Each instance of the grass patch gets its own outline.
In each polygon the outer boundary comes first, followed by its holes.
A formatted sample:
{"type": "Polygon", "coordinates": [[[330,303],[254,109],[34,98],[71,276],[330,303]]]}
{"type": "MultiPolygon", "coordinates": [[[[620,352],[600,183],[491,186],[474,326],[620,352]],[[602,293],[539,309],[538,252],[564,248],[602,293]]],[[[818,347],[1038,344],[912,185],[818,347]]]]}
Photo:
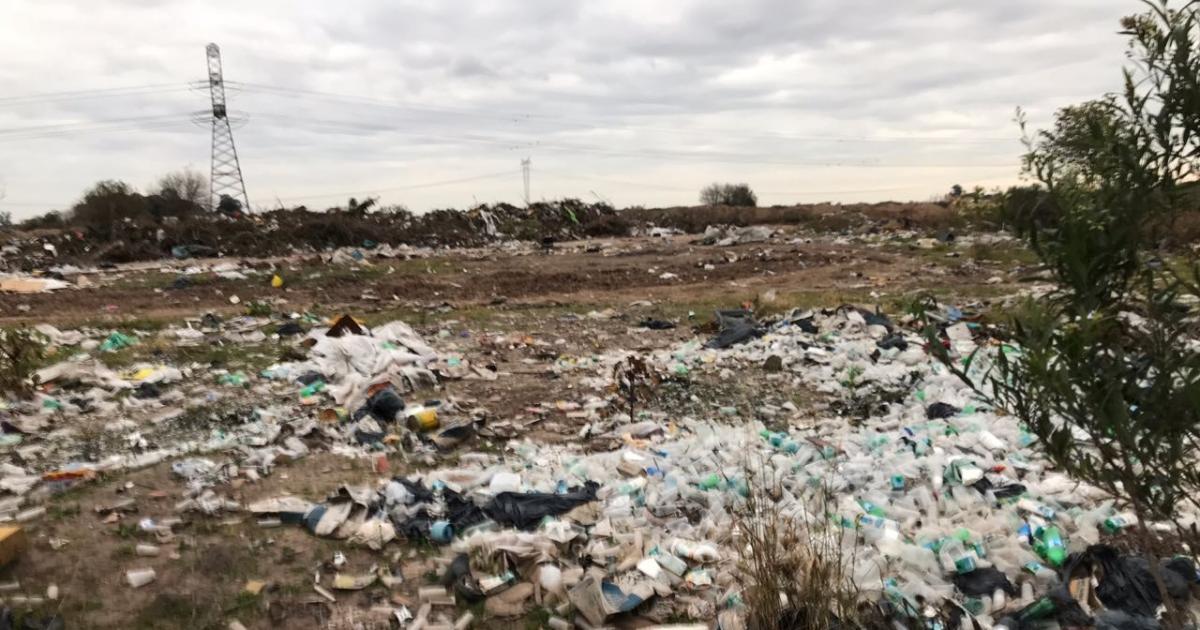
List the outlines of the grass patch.
{"type": "Polygon", "coordinates": [[[845,530],[822,515],[837,511],[830,493],[818,488],[826,509],[798,516],[783,514],[773,499],[782,495],[779,479],[774,473],[747,469],[744,474],[750,482],[751,492],[745,503],[735,512],[735,523],[742,538],[738,563],[749,628],[887,628],[887,621],[877,609],[873,611],[860,605],[861,594],[854,582],[857,542],[849,548],[843,544],[843,536],[856,536],[853,530],[845,530]]]}
{"type": "Polygon", "coordinates": [[[225,609],[225,615],[233,617],[237,617],[242,620],[251,619],[258,616],[261,611],[262,601],[261,595],[251,593],[244,591],[240,591],[231,605],[225,609]]]}
{"type": "Polygon", "coordinates": [[[114,369],[124,369],[138,363],[162,363],[180,365],[195,363],[217,367],[234,367],[256,372],[280,360],[286,346],[275,342],[266,342],[258,344],[238,344],[233,342],[203,343],[193,346],[177,346],[172,340],[156,337],[147,337],[132,346],[112,352],[98,352],[94,355],[108,367],[114,369]]]}
{"type": "Polygon", "coordinates": [[[1002,265],[1022,265],[1026,266],[1038,264],[1040,262],[1036,254],[1025,246],[1015,243],[993,243],[989,244],[979,243],[974,244],[967,248],[965,255],[975,261],[994,263],[1002,265]]]}
{"type": "Polygon", "coordinates": [[[151,630],[174,628],[190,628],[208,630],[215,630],[222,627],[219,613],[221,609],[210,602],[201,601],[194,591],[190,596],[164,592],[158,594],[143,608],[137,614],[133,626],[138,629],[151,630]]]}
{"type": "Polygon", "coordinates": [[[47,512],[48,519],[53,520],[60,520],[79,515],[81,510],[79,503],[63,503],[59,502],[48,507],[47,512]]]}
{"type": "MultiPolygon", "coordinates": [[[[548,622],[552,615],[550,611],[540,607],[535,609],[526,615],[524,623],[525,630],[539,630],[548,627],[548,622]]],[[[482,619],[482,615],[476,613],[476,619],[482,619]]]]}

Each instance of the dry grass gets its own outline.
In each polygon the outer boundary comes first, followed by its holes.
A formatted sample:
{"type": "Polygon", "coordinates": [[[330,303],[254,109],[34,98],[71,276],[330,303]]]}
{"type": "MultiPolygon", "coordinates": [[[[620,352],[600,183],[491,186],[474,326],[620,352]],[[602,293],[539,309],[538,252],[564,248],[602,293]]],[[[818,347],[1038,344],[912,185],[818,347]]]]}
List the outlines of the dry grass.
{"type": "Polygon", "coordinates": [[[739,571],[743,579],[743,596],[747,612],[747,626],[752,630],[784,629],[799,630],[838,628],[860,628],[869,629],[890,627],[878,608],[864,602],[863,593],[853,580],[857,546],[842,528],[824,517],[825,511],[832,511],[828,492],[818,488],[819,503],[830,509],[819,509],[820,515],[803,507],[798,514],[786,514],[778,499],[784,494],[778,479],[761,469],[745,472],[750,485],[749,497],[735,517],[739,539],[739,571]]]}

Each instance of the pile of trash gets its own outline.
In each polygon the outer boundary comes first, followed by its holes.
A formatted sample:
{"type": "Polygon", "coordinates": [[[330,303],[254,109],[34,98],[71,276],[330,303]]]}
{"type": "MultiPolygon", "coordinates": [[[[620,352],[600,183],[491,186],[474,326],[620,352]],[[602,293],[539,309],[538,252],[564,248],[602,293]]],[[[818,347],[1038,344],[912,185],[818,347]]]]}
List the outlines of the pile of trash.
{"type": "Polygon", "coordinates": [[[703,233],[701,242],[706,245],[726,246],[765,242],[777,231],[774,227],[765,225],[752,225],[743,227],[723,226],[708,226],[703,233]]]}
{"type": "MultiPolygon", "coordinates": [[[[827,417],[810,417],[789,402],[715,408],[706,418],[648,412],[635,420],[603,405],[586,405],[579,413],[593,420],[579,433],[585,444],[613,446],[591,453],[577,446],[511,441],[505,454],[465,453],[456,465],[379,481],[375,487],[344,487],[325,499],[280,496],[247,507],[267,526],[287,523],[378,551],[394,540],[429,541],[446,549],[438,563],[443,585],[423,594],[420,618],[427,619],[431,606],[485,602],[489,615],[522,615],[537,604],[555,612],[550,627],[598,627],[626,615],[660,623],[673,618],[718,620],[721,628],[743,628],[747,582],[738,565],[746,550],[744,529],[762,523],[746,506],[756,492],[770,495],[773,511],[852,550],[845,560],[857,590],[907,627],[1002,627],[1013,630],[1055,620],[1064,625],[1097,624],[1101,627],[1153,627],[1160,602],[1145,560],[1119,552],[1105,541],[1137,522],[1101,491],[1049,469],[1036,450],[1036,440],[1013,417],[996,413],[923,350],[924,339],[880,313],[848,307],[819,313],[796,311],[770,322],[757,322],[749,311],[720,312],[721,331],[707,343],[697,339],[644,357],[651,368],[665,374],[713,374],[728,380],[761,369],[776,388],[813,388],[836,400],[879,396],[866,423],[850,423],[830,404],[827,417]]],[[[944,316],[946,338],[964,356],[978,348],[969,373],[981,379],[994,352],[1004,351],[955,308],[944,316]]],[[[603,397],[611,390],[613,368],[629,355],[616,351],[555,367],[603,397]]],[[[1193,560],[1178,556],[1162,566],[1171,593],[1186,607],[1197,573],[1193,560]]],[[[397,580],[386,568],[373,573],[335,576],[330,587],[356,589],[397,580]]],[[[388,335],[403,340],[401,327],[388,335]]]]}
{"type": "MultiPolygon", "coordinates": [[[[205,318],[153,334],[180,344],[279,342],[296,355],[254,374],[151,362],[113,370],[96,358],[152,341],[146,332],[38,329],[52,344],[76,354],[39,372],[39,396],[0,411],[0,447],[15,456],[0,468],[0,517],[28,523],[45,512],[37,496],[110,472],[167,461],[186,489],[175,511],[211,515],[246,512],[263,528],[290,527],[379,553],[371,568],[335,561],[333,572],[318,573],[312,587],[321,599],[337,603],[340,592],[413,583],[395,549],[402,542],[429,544],[440,550],[430,562],[441,583],[421,586],[413,606],[384,607],[402,624],[446,618],[448,608],[480,604],[490,617],[520,616],[539,606],[551,611],[550,627],[598,627],[625,619],[662,625],[675,618],[715,621],[726,630],[745,627],[751,582],[742,565],[750,536],[768,518],[781,518],[845,551],[846,574],[861,595],[903,627],[1027,629],[1041,623],[1151,629],[1161,605],[1147,560],[1119,551],[1112,538],[1138,522],[1104,492],[1052,469],[1039,454],[1036,439],[1014,417],[997,412],[926,352],[926,340],[909,325],[879,312],[849,306],[821,311],[795,311],[767,320],[744,308],[719,311],[716,333],[637,354],[618,348],[574,359],[547,348],[546,374],[569,388],[577,400],[548,404],[577,422],[576,439],[559,444],[539,443],[465,399],[416,400],[414,395],[454,379],[495,380],[502,374],[459,353],[437,349],[403,321],[370,327],[352,317],[205,318]],[[318,449],[377,463],[375,484],[343,484],[328,496],[281,495],[242,503],[224,489],[237,480],[254,482],[318,449]],[[653,387],[670,379],[753,383],[754,398],[654,405],[653,387]],[[459,449],[493,424],[512,429],[504,449],[459,449]],[[224,395],[243,403],[240,409],[198,420],[191,408],[211,406],[224,395]],[[107,442],[83,441],[74,424],[103,418],[107,442]],[[827,404],[801,410],[786,393],[799,390],[820,392],[827,404]],[[386,472],[390,454],[417,465],[396,476],[386,472]],[[640,396],[638,411],[621,403],[640,396]]],[[[959,308],[939,313],[946,345],[958,356],[972,356],[966,374],[981,382],[999,352],[1012,352],[959,308]]],[[[1190,608],[1196,563],[1182,554],[1163,563],[1160,571],[1177,605],[1190,608]]],[[[139,522],[143,530],[168,540],[179,518],[139,522]]],[[[664,330],[675,323],[647,318],[639,326],[664,330]]],[[[126,578],[135,587],[155,578],[139,573],[126,578]]]]}
{"type": "Polygon", "coordinates": [[[612,206],[604,203],[586,203],[572,198],[519,206],[502,203],[481,205],[467,210],[441,209],[415,215],[406,211],[365,213],[335,208],[316,213],[303,207],[260,212],[233,220],[223,216],[204,214],[181,218],[167,217],[158,225],[141,227],[137,233],[121,233],[121,240],[102,237],[103,232],[67,226],[37,232],[10,234],[0,255],[0,269],[29,271],[67,262],[122,263],[169,258],[180,260],[221,256],[278,256],[323,252],[331,248],[354,248],[364,254],[378,247],[477,247],[509,240],[537,242],[544,238],[571,240],[593,235],[628,235],[629,226],[612,206]]]}
{"type": "Polygon", "coordinates": [[[231,506],[205,501],[201,494],[213,485],[239,476],[254,481],[269,474],[278,463],[297,460],[318,448],[363,458],[384,448],[428,455],[470,439],[488,415],[481,407],[464,408],[453,398],[405,402],[404,397],[448,379],[497,379],[496,372],[474,366],[458,353],[439,354],[406,324],[398,321],[370,329],[347,315],[337,319],[332,326],[301,317],[278,324],[268,317],[241,317],[223,321],[209,314],[196,323],[155,332],[83,330],[63,331],[45,324],[34,328],[62,360],[36,372],[37,393],[32,400],[7,402],[0,411],[0,449],[14,462],[0,470],[0,488],[11,494],[0,505],[0,516],[15,516],[21,509],[70,484],[89,480],[101,473],[137,469],[181,456],[220,453],[233,456],[217,461],[198,459],[176,473],[188,481],[192,499],[202,499],[188,508],[211,514],[231,506]],[[122,368],[109,368],[101,357],[148,343],[168,343],[184,348],[210,344],[251,345],[269,340],[265,331],[307,359],[272,365],[257,375],[206,366],[137,362],[122,368]],[[281,394],[293,401],[276,403],[281,394]]]}

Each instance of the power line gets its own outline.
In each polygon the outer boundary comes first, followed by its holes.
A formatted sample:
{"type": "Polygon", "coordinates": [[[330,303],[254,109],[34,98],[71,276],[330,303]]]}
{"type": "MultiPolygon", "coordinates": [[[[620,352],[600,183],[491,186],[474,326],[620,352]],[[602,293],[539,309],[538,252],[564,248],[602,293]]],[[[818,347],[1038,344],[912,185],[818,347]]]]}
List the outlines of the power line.
{"type": "MultiPolygon", "coordinates": [[[[621,186],[626,186],[674,192],[696,192],[696,188],[690,187],[668,186],[664,185],[581,175],[572,175],[553,170],[542,169],[538,172],[557,178],[598,182],[621,186]]],[[[765,190],[757,190],[758,194],[769,195],[782,195],[801,196],[875,193],[925,189],[929,186],[900,186],[885,188],[867,188],[832,190],[777,191],[765,190]]]]}
{"type": "Polygon", "coordinates": [[[315,123],[333,128],[341,128],[378,133],[385,130],[395,134],[444,141],[500,145],[510,148],[527,150],[532,148],[618,157],[660,158],[689,160],[713,163],[758,164],[789,166],[828,167],[942,169],[1010,168],[1015,165],[1003,164],[969,164],[965,163],[943,164],[891,163],[838,160],[804,161],[763,158],[755,155],[740,154],[723,151],[688,152],[660,149],[615,149],[600,146],[566,142],[543,141],[529,142],[519,138],[479,134],[441,135],[408,131],[382,125],[312,118],[300,118],[274,113],[250,113],[254,120],[274,120],[290,121],[300,125],[315,123]]]}
{"type": "Polygon", "coordinates": [[[23,134],[0,135],[0,143],[69,137],[99,133],[107,133],[123,131],[147,131],[164,129],[176,127],[191,127],[195,124],[190,120],[167,120],[156,122],[149,122],[89,127],[76,127],[54,131],[23,134]]]}
{"type": "MultiPolygon", "coordinates": [[[[252,83],[241,82],[236,84],[251,92],[281,93],[291,96],[311,96],[333,101],[376,106],[407,111],[419,111],[468,116],[510,121],[533,121],[537,120],[567,122],[582,125],[585,129],[606,130],[614,128],[555,115],[530,113],[504,112],[409,103],[371,97],[252,83]]],[[[891,143],[918,142],[932,144],[982,144],[1017,143],[1018,139],[1014,137],[950,138],[935,136],[800,135],[774,132],[748,131],[744,129],[676,129],[631,125],[626,125],[632,131],[645,131],[693,136],[705,134],[722,134],[739,138],[766,138],[797,141],[845,143],[891,143]]]]}
{"type": "Polygon", "coordinates": [[[190,84],[170,83],[168,84],[152,84],[136,86],[55,92],[39,93],[15,96],[0,97],[0,107],[15,105],[35,104],[105,98],[111,98],[188,91],[192,89],[190,84]]]}
{"type": "Polygon", "coordinates": [[[467,177],[403,186],[345,192],[308,194],[279,198],[284,201],[290,201],[306,199],[315,199],[337,197],[346,197],[367,195],[435,187],[502,177],[509,177],[516,171],[510,170],[467,177]]]}
{"type": "Polygon", "coordinates": [[[70,130],[81,127],[112,124],[121,124],[133,122],[150,122],[169,118],[176,119],[193,116],[191,112],[179,113],[161,114],[109,119],[57,123],[0,129],[0,136],[13,134],[34,133],[44,131],[70,130]]]}

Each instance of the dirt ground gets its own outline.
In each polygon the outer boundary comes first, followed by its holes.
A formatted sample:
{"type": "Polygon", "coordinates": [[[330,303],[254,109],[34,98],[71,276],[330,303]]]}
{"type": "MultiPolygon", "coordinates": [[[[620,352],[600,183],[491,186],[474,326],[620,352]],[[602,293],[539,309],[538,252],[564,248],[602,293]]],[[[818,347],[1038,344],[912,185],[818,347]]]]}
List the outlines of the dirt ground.
{"type": "MultiPolygon", "coordinates": [[[[579,425],[555,403],[579,403],[586,397],[572,383],[549,370],[557,359],[583,357],[609,348],[657,349],[702,335],[713,310],[749,303],[760,311],[833,307],[847,302],[894,312],[924,291],[959,303],[988,302],[1016,292],[1032,269],[1026,252],[1011,244],[938,243],[932,247],[909,237],[881,238],[872,242],[788,233],[763,243],[718,247],[695,243],[695,237],[611,239],[559,244],[554,252],[492,250],[442,252],[427,258],[375,261],[370,267],[323,264],[318,260],[246,261],[245,266],[262,270],[245,281],[202,276],[185,288],[170,288],[179,274],[163,265],[111,271],[88,277],[95,287],[51,294],[0,295],[0,320],[4,325],[50,323],[64,329],[86,325],[106,328],[161,326],[212,311],[224,315],[241,314],[252,300],[268,302],[274,312],[352,313],[372,323],[404,319],[428,339],[458,339],[476,361],[485,360],[503,376],[495,381],[450,381],[428,395],[473,401],[486,407],[497,430],[494,434],[446,454],[442,464],[472,450],[504,452],[509,437],[540,442],[572,442],[579,425]],[[645,317],[671,320],[679,325],[671,330],[647,330],[637,324],[645,317]],[[287,283],[281,290],[269,287],[269,278],[277,272],[287,283]]],[[[374,602],[406,603],[416,612],[415,589],[437,573],[434,550],[422,545],[392,544],[380,553],[313,536],[299,526],[261,527],[247,514],[183,515],[172,539],[162,540],[138,527],[141,520],[177,517],[174,506],[184,495],[169,462],[69,487],[48,498],[46,517],[27,524],[30,547],[17,562],[0,570],[0,597],[28,604],[55,584],[60,598],[31,605],[36,612],[60,612],[69,628],[222,628],[235,618],[250,629],[372,626],[369,609],[374,602]],[[313,573],[329,574],[337,551],[347,555],[347,566],[364,573],[373,565],[393,566],[406,582],[392,592],[380,585],[358,592],[340,592],[332,609],[312,590],[313,573]],[[155,581],[139,590],[124,584],[124,572],[133,568],[155,568],[155,581]],[[111,518],[96,509],[130,497],[136,508],[111,518]],[[140,557],[135,552],[137,543],[160,545],[160,556],[140,557]],[[243,591],[248,580],[263,580],[267,586],[256,596],[243,591]]],[[[293,464],[283,464],[258,483],[240,483],[220,490],[243,503],[291,492],[314,501],[344,483],[372,483],[428,464],[390,456],[386,474],[375,470],[377,462],[317,452],[293,464]]],[[[667,413],[687,413],[687,405],[733,404],[751,407],[766,396],[805,407],[822,403],[809,392],[780,390],[767,374],[747,374],[736,382],[693,381],[664,406],[667,413]]],[[[480,619],[475,627],[542,628],[546,611],[515,620],[480,619]]]]}

